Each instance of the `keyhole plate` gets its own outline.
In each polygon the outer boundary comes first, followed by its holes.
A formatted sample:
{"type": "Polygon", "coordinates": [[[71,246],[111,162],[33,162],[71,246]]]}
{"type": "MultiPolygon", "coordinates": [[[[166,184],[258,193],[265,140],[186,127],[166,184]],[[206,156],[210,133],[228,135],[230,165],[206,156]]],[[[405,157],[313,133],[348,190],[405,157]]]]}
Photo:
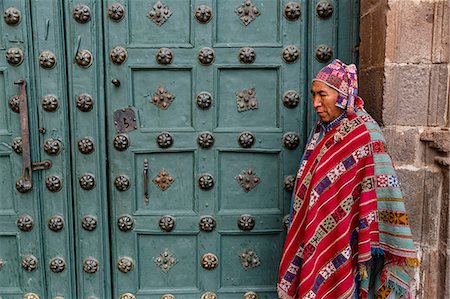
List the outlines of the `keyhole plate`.
{"type": "Polygon", "coordinates": [[[117,133],[123,133],[135,130],[139,127],[137,127],[136,114],[132,107],[129,107],[120,109],[114,111],[114,123],[116,130],[117,133]]]}

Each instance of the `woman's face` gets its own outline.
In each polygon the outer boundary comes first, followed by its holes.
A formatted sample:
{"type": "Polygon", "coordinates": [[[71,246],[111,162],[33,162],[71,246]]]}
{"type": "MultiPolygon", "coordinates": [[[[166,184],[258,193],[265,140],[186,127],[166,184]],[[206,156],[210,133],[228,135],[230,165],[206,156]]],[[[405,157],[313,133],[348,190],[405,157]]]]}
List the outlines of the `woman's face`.
{"type": "Polygon", "coordinates": [[[337,118],[342,112],[344,110],[336,106],[338,98],[338,92],[322,82],[318,81],[313,81],[311,90],[312,100],[313,106],[316,112],[320,119],[324,122],[329,122],[337,118]]]}

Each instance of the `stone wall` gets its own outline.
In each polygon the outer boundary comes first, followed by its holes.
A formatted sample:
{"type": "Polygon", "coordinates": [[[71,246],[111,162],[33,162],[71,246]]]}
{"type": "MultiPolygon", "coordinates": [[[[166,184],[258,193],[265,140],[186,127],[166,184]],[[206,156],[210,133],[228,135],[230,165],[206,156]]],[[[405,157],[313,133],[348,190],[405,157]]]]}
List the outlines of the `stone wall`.
{"type": "Polygon", "coordinates": [[[449,2],[445,0],[361,0],[360,85],[360,93],[366,103],[366,108],[383,126],[388,148],[398,172],[408,211],[414,238],[422,260],[421,267],[414,274],[413,290],[417,298],[450,298],[450,263],[449,166],[450,137],[449,128],[450,85],[449,80],[450,67],[449,60],[450,47],[449,40],[449,2]]]}

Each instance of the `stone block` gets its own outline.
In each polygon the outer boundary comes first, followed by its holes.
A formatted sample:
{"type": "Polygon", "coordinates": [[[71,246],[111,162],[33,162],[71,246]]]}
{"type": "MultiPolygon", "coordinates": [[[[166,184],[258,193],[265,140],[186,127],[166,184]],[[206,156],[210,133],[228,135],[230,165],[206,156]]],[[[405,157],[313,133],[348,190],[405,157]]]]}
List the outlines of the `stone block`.
{"type": "Polygon", "coordinates": [[[420,287],[416,298],[421,298],[425,299],[432,298],[445,298],[441,296],[443,287],[442,289],[437,286],[442,286],[442,281],[443,281],[441,273],[445,273],[445,264],[440,263],[438,248],[434,247],[429,248],[425,246],[422,250],[420,272],[420,287]]]}
{"type": "Polygon", "coordinates": [[[371,25],[371,50],[370,54],[372,66],[379,66],[384,65],[386,54],[386,15],[387,7],[382,5],[378,5],[372,12],[371,25]]]}
{"type": "Polygon", "coordinates": [[[447,116],[449,107],[449,87],[448,83],[450,79],[449,68],[446,64],[435,64],[431,66],[430,91],[429,103],[428,120],[428,126],[445,126],[448,120],[447,116]]]}
{"type": "Polygon", "coordinates": [[[391,156],[393,160],[395,165],[408,164],[412,165],[417,164],[416,161],[421,161],[423,156],[424,152],[425,145],[419,141],[419,131],[417,127],[400,127],[390,126],[383,129],[383,133],[387,141],[388,151],[391,156]]]}
{"type": "Polygon", "coordinates": [[[443,203],[442,192],[442,188],[443,180],[441,172],[438,170],[427,170],[424,174],[425,183],[423,192],[424,196],[422,216],[423,214],[422,227],[422,244],[427,244],[431,246],[439,246],[440,234],[439,230],[441,218],[441,214],[443,207],[445,210],[445,204],[443,203]]]}
{"type": "Polygon", "coordinates": [[[371,39],[372,31],[371,24],[372,14],[368,14],[360,18],[360,34],[359,57],[359,65],[360,69],[367,67],[371,65],[371,58],[370,60],[371,52],[371,39]]]}
{"type": "Polygon", "coordinates": [[[432,63],[449,63],[450,47],[450,37],[449,33],[450,23],[450,5],[448,1],[436,1],[435,8],[434,27],[433,34],[432,57],[432,63]]]}
{"type": "Polygon", "coordinates": [[[384,66],[377,67],[368,69],[361,69],[359,73],[359,94],[363,99],[365,103],[365,108],[374,119],[382,125],[382,117],[383,97],[384,75],[384,66]]]}

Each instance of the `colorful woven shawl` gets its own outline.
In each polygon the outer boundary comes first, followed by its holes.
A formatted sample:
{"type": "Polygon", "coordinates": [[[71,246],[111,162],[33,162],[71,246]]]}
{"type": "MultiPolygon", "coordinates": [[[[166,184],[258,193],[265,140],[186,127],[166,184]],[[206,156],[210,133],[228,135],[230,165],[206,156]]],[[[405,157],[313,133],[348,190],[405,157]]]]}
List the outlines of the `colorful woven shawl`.
{"type": "Polygon", "coordinates": [[[418,262],[398,181],[390,157],[385,151],[385,142],[378,125],[366,112],[361,110],[343,119],[341,123],[326,134],[321,131],[321,127],[316,125],[310,138],[301,162],[295,185],[291,214],[291,221],[286,239],[280,267],[278,286],[279,297],[284,299],[305,298],[409,298],[409,278],[404,269],[409,266],[417,266],[418,262]]]}

